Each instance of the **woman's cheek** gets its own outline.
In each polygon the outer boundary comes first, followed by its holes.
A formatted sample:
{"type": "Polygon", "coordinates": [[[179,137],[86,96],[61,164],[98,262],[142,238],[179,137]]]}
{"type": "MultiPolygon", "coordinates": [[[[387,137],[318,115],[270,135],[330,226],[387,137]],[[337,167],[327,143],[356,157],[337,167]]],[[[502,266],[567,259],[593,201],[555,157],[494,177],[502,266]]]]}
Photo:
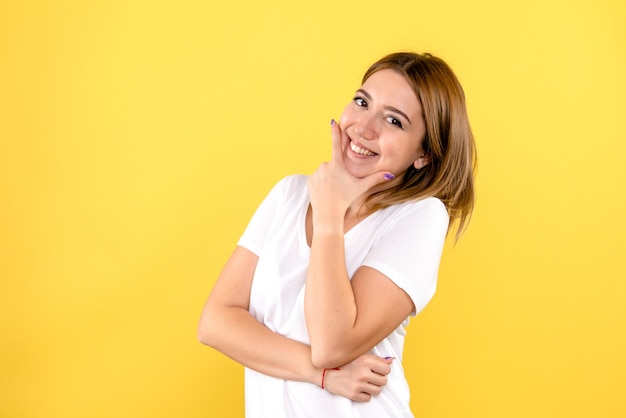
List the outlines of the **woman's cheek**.
{"type": "Polygon", "coordinates": [[[351,120],[353,119],[351,116],[352,112],[350,108],[350,104],[348,104],[344,109],[341,115],[339,120],[339,124],[343,131],[343,129],[344,129],[351,124],[351,120]]]}

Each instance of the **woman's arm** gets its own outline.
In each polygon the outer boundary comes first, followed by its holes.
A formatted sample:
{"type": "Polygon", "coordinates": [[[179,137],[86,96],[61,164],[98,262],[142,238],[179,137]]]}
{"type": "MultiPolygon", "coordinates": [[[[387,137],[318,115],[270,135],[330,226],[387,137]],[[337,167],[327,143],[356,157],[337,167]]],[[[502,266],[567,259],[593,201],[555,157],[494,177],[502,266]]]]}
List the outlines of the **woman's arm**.
{"type": "MultiPolygon", "coordinates": [[[[214,348],[243,365],[264,374],[282,379],[312,383],[320,386],[323,368],[314,366],[311,357],[310,346],[287,338],[272,331],[259,322],[248,312],[250,291],[254,272],[258,259],[257,255],[242,247],[237,247],[223,269],[204,307],[198,329],[198,337],[201,342],[214,348]]],[[[371,395],[378,394],[386,382],[386,376],[390,371],[390,361],[369,354],[351,362],[345,361],[341,371],[328,372],[324,387],[332,393],[357,401],[368,401],[371,395]]]]}
{"type": "Polygon", "coordinates": [[[242,247],[237,247],[226,264],[210,294],[202,313],[198,330],[198,337],[201,342],[212,347],[245,366],[264,374],[290,380],[317,383],[321,375],[320,370],[312,364],[310,357],[310,348],[305,344],[287,338],[275,333],[256,320],[248,311],[251,285],[258,258],[255,254],[242,247]]]}
{"type": "Polygon", "coordinates": [[[344,222],[357,211],[365,196],[375,187],[391,178],[381,171],[364,178],[355,178],[347,170],[343,162],[342,150],[346,147],[346,139],[342,139],[339,126],[332,124],[333,144],[333,157],[331,162],[322,164],[309,180],[312,211],[312,226],[311,256],[306,281],[305,306],[305,317],[310,338],[313,364],[319,367],[335,367],[368,351],[381,341],[403,322],[416,309],[410,296],[384,274],[373,268],[364,266],[358,269],[351,280],[347,273],[344,244],[344,222]]]}
{"type": "Polygon", "coordinates": [[[387,277],[378,271],[369,267],[359,267],[351,281],[347,275],[343,245],[343,235],[335,234],[314,234],[311,249],[311,260],[307,277],[307,289],[305,297],[305,313],[311,341],[312,358],[313,364],[319,367],[335,367],[368,351],[385,338],[409,316],[414,308],[411,298],[387,277]]]}

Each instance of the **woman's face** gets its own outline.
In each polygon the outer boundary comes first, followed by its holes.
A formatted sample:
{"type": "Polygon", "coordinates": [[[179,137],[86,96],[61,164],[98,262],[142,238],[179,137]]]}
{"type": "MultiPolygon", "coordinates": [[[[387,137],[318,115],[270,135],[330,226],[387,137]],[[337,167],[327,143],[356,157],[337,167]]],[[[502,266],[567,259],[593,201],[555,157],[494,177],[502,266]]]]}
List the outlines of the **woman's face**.
{"type": "Polygon", "coordinates": [[[423,157],[422,143],[426,130],[421,106],[410,85],[403,76],[391,69],[385,69],[372,74],[356,93],[354,98],[346,107],[340,119],[340,126],[342,134],[342,149],[344,161],[349,172],[356,177],[361,178],[379,171],[393,172],[397,179],[412,165],[421,169],[427,162],[427,157],[423,157]]]}

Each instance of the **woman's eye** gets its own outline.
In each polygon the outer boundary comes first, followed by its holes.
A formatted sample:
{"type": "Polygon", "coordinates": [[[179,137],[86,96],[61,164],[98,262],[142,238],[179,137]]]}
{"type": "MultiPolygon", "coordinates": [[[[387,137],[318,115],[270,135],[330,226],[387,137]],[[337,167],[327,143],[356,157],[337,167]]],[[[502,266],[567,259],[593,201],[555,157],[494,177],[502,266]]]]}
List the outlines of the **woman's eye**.
{"type": "Polygon", "coordinates": [[[357,106],[363,107],[367,107],[367,102],[362,98],[357,96],[353,99],[357,106]]]}
{"type": "Polygon", "coordinates": [[[386,117],[387,121],[393,125],[397,126],[400,128],[402,128],[403,127],[401,121],[396,118],[395,118],[391,116],[386,117]]]}

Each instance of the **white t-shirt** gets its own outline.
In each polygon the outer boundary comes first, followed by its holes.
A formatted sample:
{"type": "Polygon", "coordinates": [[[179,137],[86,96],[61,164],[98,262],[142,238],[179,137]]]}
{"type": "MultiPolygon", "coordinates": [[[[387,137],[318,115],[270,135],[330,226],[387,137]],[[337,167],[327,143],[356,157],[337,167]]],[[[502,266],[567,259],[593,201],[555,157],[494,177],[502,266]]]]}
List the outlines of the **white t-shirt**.
{"type": "MultiPolygon", "coordinates": [[[[275,186],[256,211],[238,244],[255,253],[259,258],[252,285],[249,311],[261,322],[274,331],[294,340],[310,344],[304,317],[305,279],[310,257],[305,231],[305,217],[310,202],[306,175],[295,175],[284,178],[275,186]]],[[[427,198],[422,200],[394,205],[378,211],[363,220],[344,235],[347,272],[351,278],[359,266],[369,266],[381,272],[401,288],[411,297],[416,309],[413,316],[423,309],[435,292],[439,264],[449,220],[445,205],[437,198],[427,198]]],[[[245,368],[245,406],[247,418],[326,418],[330,417],[353,418],[413,417],[409,407],[409,390],[402,367],[402,356],[407,318],[399,327],[370,351],[375,355],[394,357],[387,384],[379,395],[364,403],[355,402],[332,394],[313,384],[282,380],[245,368]]]]}

